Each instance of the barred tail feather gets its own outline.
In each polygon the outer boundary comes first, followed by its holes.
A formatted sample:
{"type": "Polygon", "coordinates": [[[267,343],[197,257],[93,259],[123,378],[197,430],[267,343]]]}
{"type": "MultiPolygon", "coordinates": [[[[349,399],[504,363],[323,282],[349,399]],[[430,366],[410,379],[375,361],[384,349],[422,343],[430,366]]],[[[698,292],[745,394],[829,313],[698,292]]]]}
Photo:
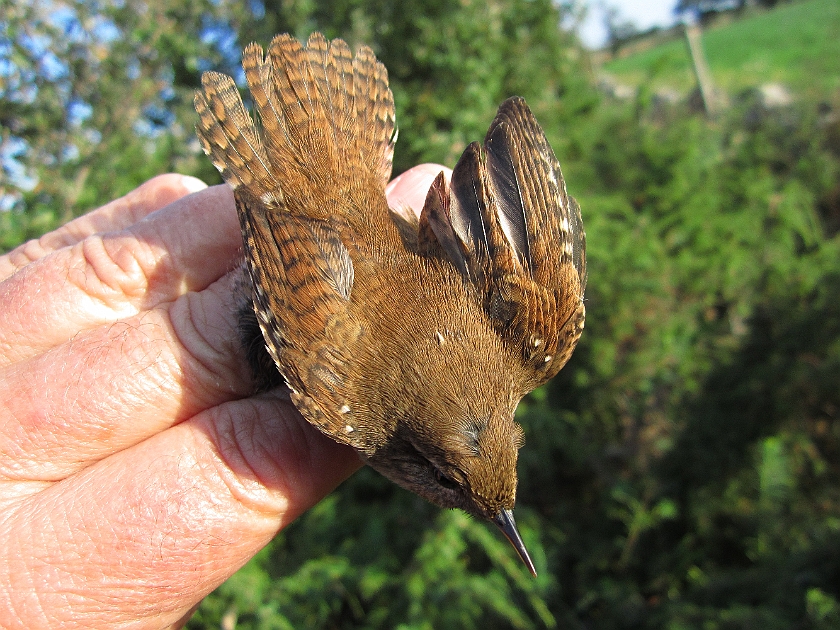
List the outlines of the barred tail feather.
{"type": "Polygon", "coordinates": [[[357,115],[362,122],[358,127],[362,132],[363,136],[359,145],[362,152],[362,158],[372,172],[377,173],[385,184],[390,177],[394,146],[396,140],[393,96],[388,85],[387,71],[383,64],[377,61],[370,48],[363,47],[357,54],[353,61],[355,92],[357,96],[357,115]]]}
{"type": "Polygon", "coordinates": [[[227,182],[235,189],[241,186],[248,187],[254,195],[270,205],[282,204],[282,193],[274,178],[262,143],[256,132],[253,121],[245,109],[232,78],[222,74],[209,72],[202,77],[203,91],[195,94],[195,107],[200,119],[197,128],[198,136],[204,150],[227,182]]]}

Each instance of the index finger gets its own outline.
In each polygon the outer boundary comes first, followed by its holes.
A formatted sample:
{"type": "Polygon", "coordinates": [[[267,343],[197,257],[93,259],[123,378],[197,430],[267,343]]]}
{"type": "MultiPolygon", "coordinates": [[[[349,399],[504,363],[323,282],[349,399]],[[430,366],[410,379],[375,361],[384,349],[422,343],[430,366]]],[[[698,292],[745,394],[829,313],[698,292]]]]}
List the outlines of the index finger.
{"type": "Polygon", "coordinates": [[[205,183],[193,177],[177,174],[164,174],[151,179],[127,194],[79,217],[40,237],[23,243],[0,258],[0,280],[7,278],[20,268],[61,248],[72,245],[95,233],[105,233],[123,229],[135,223],[151,213],[166,206],[180,198],[207,188],[205,183]]]}
{"type": "Polygon", "coordinates": [[[63,248],[25,266],[0,284],[0,302],[7,307],[0,312],[0,365],[31,357],[68,340],[77,333],[133,316],[192,291],[200,291],[236,266],[241,248],[241,237],[230,187],[221,185],[184,197],[123,230],[90,236],[70,247],[63,248]]]}

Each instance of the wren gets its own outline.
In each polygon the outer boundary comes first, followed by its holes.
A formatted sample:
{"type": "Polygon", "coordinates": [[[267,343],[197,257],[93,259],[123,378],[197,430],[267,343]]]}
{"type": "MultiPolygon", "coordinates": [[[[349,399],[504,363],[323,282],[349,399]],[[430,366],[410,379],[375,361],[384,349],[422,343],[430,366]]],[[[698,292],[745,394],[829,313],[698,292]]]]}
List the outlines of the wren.
{"type": "Polygon", "coordinates": [[[407,218],[389,210],[384,191],[391,174],[396,133],[394,107],[386,69],[366,46],[353,55],[345,42],[314,33],[305,45],[288,35],[275,36],[266,53],[255,43],[244,49],[242,65],[256,109],[254,120],[245,108],[233,79],[220,73],[206,72],[194,102],[200,118],[197,130],[203,149],[234,191],[255,312],[267,350],[303,418],[334,440],[354,447],[366,463],[396,483],[438,505],[459,509],[497,524],[534,576],[536,572],[514,522],[518,450],[523,444],[523,430],[513,419],[520,398],[555,375],[569,359],[584,327],[585,237],[578,203],[567,194],[560,166],[541,128],[523,99],[514,96],[501,104],[483,142],[468,145],[447,183],[443,173],[434,180],[418,218],[407,218]]]}

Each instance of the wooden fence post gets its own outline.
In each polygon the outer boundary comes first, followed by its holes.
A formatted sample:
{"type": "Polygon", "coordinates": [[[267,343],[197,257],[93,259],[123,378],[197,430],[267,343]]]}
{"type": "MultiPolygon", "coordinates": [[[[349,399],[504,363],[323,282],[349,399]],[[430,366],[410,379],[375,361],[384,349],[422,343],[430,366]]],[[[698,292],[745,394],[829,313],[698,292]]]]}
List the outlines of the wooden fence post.
{"type": "Polygon", "coordinates": [[[685,32],[692,60],[694,70],[700,90],[705,111],[709,115],[714,115],[717,110],[717,103],[715,90],[710,71],[708,67],[702,47],[701,36],[701,28],[695,23],[685,24],[685,32]]]}

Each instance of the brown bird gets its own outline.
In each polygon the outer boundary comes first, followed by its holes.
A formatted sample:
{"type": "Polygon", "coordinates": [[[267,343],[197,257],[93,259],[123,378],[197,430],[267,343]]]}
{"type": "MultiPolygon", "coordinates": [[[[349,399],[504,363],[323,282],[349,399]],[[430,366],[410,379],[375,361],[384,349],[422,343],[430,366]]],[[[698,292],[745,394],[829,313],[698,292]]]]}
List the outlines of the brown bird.
{"type": "Polygon", "coordinates": [[[568,195],[558,161],[524,99],[513,97],[501,105],[483,144],[469,144],[447,183],[442,172],[433,183],[418,219],[406,220],[389,209],[383,189],[390,178],[396,136],[393,99],[385,68],[365,46],[354,57],[346,43],[314,33],[305,46],[287,34],[275,37],[266,53],[255,43],[244,49],[243,68],[256,108],[256,124],[246,110],[233,80],[224,74],[206,72],[194,103],[201,120],[197,129],[204,150],[234,191],[253,291],[253,305],[266,347],[302,416],[328,436],[357,450],[365,462],[396,483],[443,507],[456,508],[496,523],[532,572],[536,572],[512,518],[517,482],[516,461],[524,436],[513,416],[520,398],[555,375],[570,357],[584,326],[585,238],[578,204],[568,195]]]}

